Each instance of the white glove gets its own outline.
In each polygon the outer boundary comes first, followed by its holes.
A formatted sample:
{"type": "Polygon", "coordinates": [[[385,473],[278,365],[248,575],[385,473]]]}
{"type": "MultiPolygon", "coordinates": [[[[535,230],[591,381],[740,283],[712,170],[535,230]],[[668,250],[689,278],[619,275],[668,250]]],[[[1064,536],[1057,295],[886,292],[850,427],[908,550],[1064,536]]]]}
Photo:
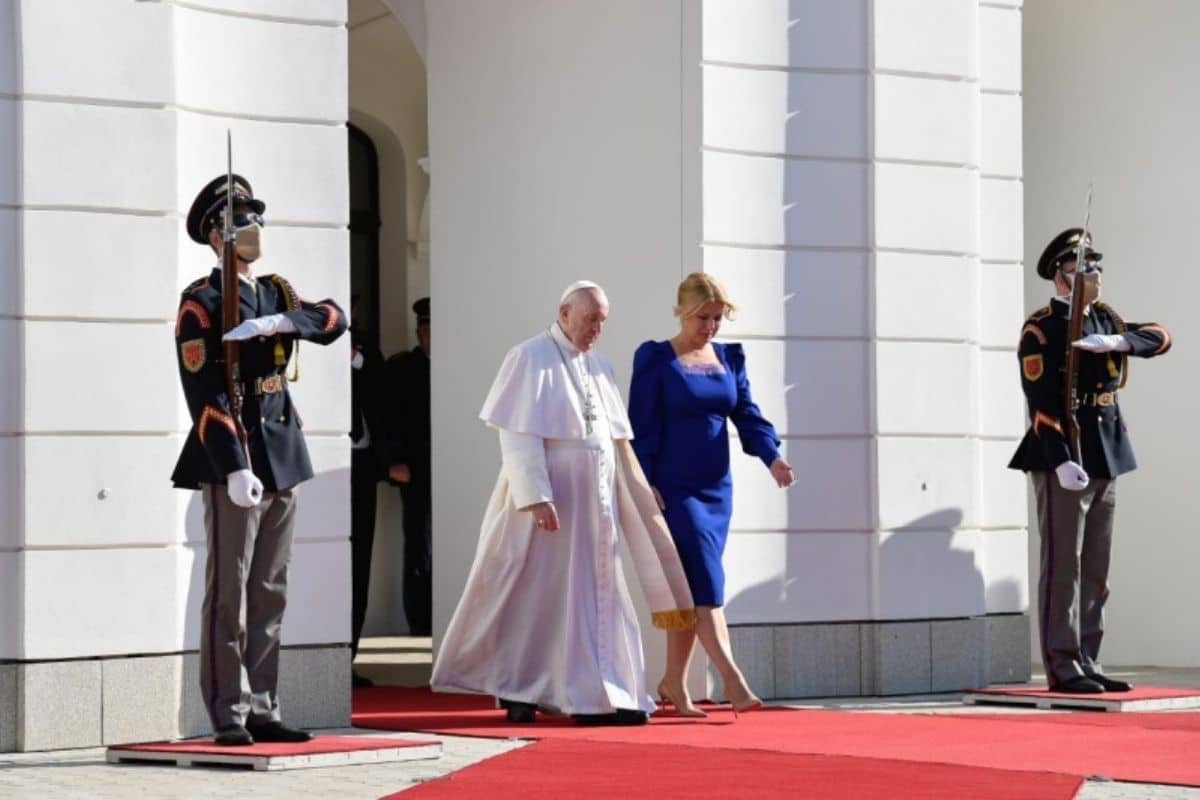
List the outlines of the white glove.
{"type": "Polygon", "coordinates": [[[278,313],[245,321],[234,327],[221,338],[226,341],[240,341],[259,336],[269,336],[281,333],[295,333],[296,329],[294,322],[282,313],[278,313]]]}
{"type": "Polygon", "coordinates": [[[1116,351],[1125,353],[1131,349],[1129,342],[1122,336],[1118,334],[1107,335],[1103,334],[1090,334],[1072,343],[1074,347],[1096,353],[1116,351]]]}
{"type": "Polygon", "coordinates": [[[1082,466],[1072,461],[1066,461],[1059,465],[1055,470],[1060,486],[1069,491],[1081,491],[1087,487],[1090,480],[1088,475],[1082,466]]]}
{"type": "Polygon", "coordinates": [[[232,502],[240,507],[247,508],[253,507],[261,501],[263,493],[263,485],[250,469],[243,469],[230,473],[227,477],[227,492],[232,502]]]}

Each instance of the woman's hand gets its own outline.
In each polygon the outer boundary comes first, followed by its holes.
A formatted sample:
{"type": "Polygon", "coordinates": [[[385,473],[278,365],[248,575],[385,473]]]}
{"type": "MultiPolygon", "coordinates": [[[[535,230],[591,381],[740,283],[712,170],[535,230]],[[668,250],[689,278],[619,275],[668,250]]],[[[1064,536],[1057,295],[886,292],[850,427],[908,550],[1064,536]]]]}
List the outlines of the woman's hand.
{"type": "Polygon", "coordinates": [[[658,506],[660,510],[665,511],[665,503],[659,491],[655,486],[651,486],[651,490],[652,490],[655,501],[658,506]]]}
{"type": "Polygon", "coordinates": [[[789,464],[781,457],[774,460],[769,468],[772,476],[780,488],[786,488],[793,484],[795,480],[794,472],[789,464]]]}
{"type": "Polygon", "coordinates": [[[559,519],[553,502],[547,501],[531,505],[521,510],[530,512],[533,516],[535,527],[539,530],[547,532],[553,532],[559,530],[559,519]]]}

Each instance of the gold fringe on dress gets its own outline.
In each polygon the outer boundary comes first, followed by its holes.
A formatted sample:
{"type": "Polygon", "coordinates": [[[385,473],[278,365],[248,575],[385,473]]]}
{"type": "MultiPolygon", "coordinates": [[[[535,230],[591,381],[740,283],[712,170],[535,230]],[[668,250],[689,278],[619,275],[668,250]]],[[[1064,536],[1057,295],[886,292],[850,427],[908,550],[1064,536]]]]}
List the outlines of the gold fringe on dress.
{"type": "Polygon", "coordinates": [[[662,630],[691,630],[696,626],[697,616],[695,609],[674,609],[676,610],[653,612],[651,616],[652,626],[662,630]]]}

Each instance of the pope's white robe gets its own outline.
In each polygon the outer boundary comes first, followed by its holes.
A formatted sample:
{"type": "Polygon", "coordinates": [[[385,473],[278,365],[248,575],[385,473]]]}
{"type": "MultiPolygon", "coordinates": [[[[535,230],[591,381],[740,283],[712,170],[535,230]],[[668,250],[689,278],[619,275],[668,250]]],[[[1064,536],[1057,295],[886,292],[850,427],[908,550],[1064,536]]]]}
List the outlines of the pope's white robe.
{"type": "Polygon", "coordinates": [[[619,546],[625,535],[655,619],[661,627],[684,627],[695,616],[680,563],[629,444],[631,428],[608,361],[594,353],[580,354],[556,325],[510,350],[481,411],[481,419],[500,430],[503,465],[483,520],[476,556],[462,596],[438,651],[431,682],[434,688],[476,691],[571,714],[609,713],[618,708],[656,710],[646,686],[640,632],[621,566],[619,546]],[[554,501],[561,528],[554,533],[536,529],[531,512],[518,510],[541,501],[554,501]],[[597,413],[590,436],[585,428],[580,388],[589,375],[597,413]]]}

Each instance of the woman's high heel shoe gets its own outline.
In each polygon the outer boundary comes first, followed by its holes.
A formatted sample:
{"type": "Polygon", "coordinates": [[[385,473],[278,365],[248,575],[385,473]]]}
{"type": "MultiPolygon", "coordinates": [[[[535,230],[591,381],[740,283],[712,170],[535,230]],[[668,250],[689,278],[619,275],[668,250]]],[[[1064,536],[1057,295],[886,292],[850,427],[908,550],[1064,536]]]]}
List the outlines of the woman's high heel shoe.
{"type": "Polygon", "coordinates": [[[674,707],[676,715],[682,717],[686,717],[699,718],[707,716],[706,712],[694,706],[684,693],[685,702],[681,704],[672,693],[668,690],[665,682],[660,682],[657,688],[658,693],[664,705],[669,704],[674,707]]]}
{"type": "Polygon", "coordinates": [[[729,698],[735,718],[740,714],[755,710],[761,709],[764,705],[763,701],[747,688],[745,695],[741,700],[734,700],[731,696],[729,698]]]}

